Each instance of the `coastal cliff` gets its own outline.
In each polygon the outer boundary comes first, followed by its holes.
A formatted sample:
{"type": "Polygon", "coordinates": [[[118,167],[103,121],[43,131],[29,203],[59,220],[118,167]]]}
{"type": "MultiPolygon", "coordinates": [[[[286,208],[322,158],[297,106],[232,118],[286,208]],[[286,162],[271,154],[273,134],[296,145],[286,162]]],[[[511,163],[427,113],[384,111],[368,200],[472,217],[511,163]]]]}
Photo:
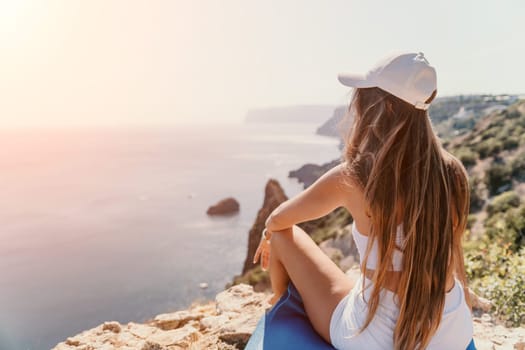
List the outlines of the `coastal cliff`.
{"type": "Polygon", "coordinates": [[[257,215],[248,235],[248,243],[246,259],[245,260],[242,271],[243,274],[253,268],[253,258],[258,245],[261,239],[262,231],[264,228],[266,219],[272,211],[288,198],[285,194],[283,189],[280,185],[277,180],[270,179],[265,186],[265,194],[263,204],[257,215]]]}

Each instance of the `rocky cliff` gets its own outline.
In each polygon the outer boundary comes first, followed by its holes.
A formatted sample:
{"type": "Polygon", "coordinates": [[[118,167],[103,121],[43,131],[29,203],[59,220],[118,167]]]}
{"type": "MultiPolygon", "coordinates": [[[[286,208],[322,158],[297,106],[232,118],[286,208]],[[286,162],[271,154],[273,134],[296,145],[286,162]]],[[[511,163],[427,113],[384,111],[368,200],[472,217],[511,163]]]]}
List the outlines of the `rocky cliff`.
{"type": "MultiPolygon", "coordinates": [[[[261,270],[259,265],[254,265],[252,261],[257,247],[261,239],[262,230],[264,229],[266,220],[270,213],[280,204],[288,199],[278,181],[270,178],[265,187],[265,194],[262,206],[259,210],[252,226],[249,232],[248,241],[247,253],[241,274],[233,278],[233,284],[247,283],[253,286],[256,291],[263,291],[269,289],[270,285],[268,273],[261,270]]],[[[353,220],[345,208],[341,207],[329,214],[325,216],[315,220],[300,223],[297,225],[310,234],[316,243],[320,243],[336,236],[340,230],[353,220]]],[[[306,174],[306,178],[313,178],[311,174],[306,174]]],[[[315,176],[321,176],[317,172],[315,176]]]]}
{"type": "MultiPolygon", "coordinates": [[[[215,301],[199,305],[193,305],[188,309],[159,315],[144,323],[138,323],[130,322],[124,325],[117,322],[106,322],[98,326],[71,337],[58,344],[53,350],[94,350],[98,349],[145,350],[216,349],[234,350],[244,348],[257,323],[269,306],[267,302],[269,294],[255,292],[251,286],[244,284],[240,284],[232,287],[218,294],[215,301]]],[[[525,328],[515,328],[509,329],[495,324],[488,313],[474,318],[474,338],[478,350],[507,349],[525,349],[525,328]]]]}
{"type": "Polygon", "coordinates": [[[243,267],[242,272],[243,274],[254,267],[253,264],[253,258],[258,245],[261,239],[262,231],[265,226],[265,222],[270,213],[283,202],[288,199],[278,181],[270,178],[265,187],[265,191],[264,200],[261,208],[258,212],[253,225],[250,230],[248,237],[247,255],[243,267]]]}
{"type": "Polygon", "coordinates": [[[325,136],[336,137],[341,137],[341,132],[342,128],[339,126],[341,121],[344,117],[347,110],[347,105],[342,105],[344,106],[339,106],[334,110],[331,118],[327,120],[320,126],[316,130],[316,134],[325,136]]]}
{"type": "Polygon", "coordinates": [[[201,349],[242,349],[246,344],[258,321],[263,314],[265,309],[269,307],[267,294],[254,292],[251,286],[243,284],[234,286],[218,294],[213,302],[192,305],[188,309],[159,315],[143,323],[130,322],[126,324],[110,321],[71,337],[58,344],[53,350],[93,350],[97,349],[156,350],[201,349]]]}

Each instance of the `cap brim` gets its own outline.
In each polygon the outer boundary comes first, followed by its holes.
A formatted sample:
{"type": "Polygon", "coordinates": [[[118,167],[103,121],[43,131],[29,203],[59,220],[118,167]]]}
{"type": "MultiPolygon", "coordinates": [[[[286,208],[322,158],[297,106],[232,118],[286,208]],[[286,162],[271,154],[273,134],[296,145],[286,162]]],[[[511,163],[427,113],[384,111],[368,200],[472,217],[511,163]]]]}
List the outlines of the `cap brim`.
{"type": "Polygon", "coordinates": [[[338,79],[340,83],[346,86],[350,87],[365,88],[370,87],[374,87],[375,85],[372,81],[368,80],[365,75],[357,73],[339,73],[338,75],[338,79]]]}

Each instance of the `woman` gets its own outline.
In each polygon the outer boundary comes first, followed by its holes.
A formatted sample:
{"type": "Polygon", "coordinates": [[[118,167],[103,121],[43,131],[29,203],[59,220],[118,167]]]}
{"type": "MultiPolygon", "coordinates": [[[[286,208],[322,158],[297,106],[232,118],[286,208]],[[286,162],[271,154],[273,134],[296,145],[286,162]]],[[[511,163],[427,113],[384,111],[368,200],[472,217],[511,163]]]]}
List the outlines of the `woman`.
{"type": "Polygon", "coordinates": [[[328,171],[304,191],[280,205],[268,217],[262,239],[254,258],[254,263],[260,259],[263,270],[268,267],[275,301],[285,292],[290,281],[295,285],[303,301],[305,310],[313,327],[325,341],[340,349],[465,349],[472,338],[473,326],[466,285],[461,242],[469,209],[468,176],[460,161],[443,149],[432,128],[427,109],[437,93],[435,70],[420,53],[395,53],[383,59],[364,75],[344,73],[338,76],[340,83],[354,88],[347,114],[353,118],[352,125],[345,137],[345,146],[340,164],[328,171]],[[352,281],[332,262],[297,224],[324,216],[343,205],[353,217],[352,234],[361,257],[361,277],[352,281]]]}

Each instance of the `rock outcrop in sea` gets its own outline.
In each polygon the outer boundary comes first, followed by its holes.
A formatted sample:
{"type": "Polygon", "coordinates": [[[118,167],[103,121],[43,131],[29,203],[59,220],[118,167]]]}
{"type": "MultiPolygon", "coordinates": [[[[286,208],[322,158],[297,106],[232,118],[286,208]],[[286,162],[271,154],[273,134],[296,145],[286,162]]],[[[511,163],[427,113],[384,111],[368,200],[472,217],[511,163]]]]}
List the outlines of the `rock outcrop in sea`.
{"type": "Polygon", "coordinates": [[[302,166],[298,169],[289,171],[289,178],[296,178],[299,182],[303,184],[303,188],[305,189],[315,182],[321,175],[341,162],[338,158],[329,162],[320,165],[309,163],[302,166]]]}
{"type": "Polygon", "coordinates": [[[214,205],[210,206],[207,211],[208,216],[209,215],[226,215],[238,212],[240,207],[239,203],[236,199],[232,197],[228,197],[219,201],[219,202],[214,205]]]}

